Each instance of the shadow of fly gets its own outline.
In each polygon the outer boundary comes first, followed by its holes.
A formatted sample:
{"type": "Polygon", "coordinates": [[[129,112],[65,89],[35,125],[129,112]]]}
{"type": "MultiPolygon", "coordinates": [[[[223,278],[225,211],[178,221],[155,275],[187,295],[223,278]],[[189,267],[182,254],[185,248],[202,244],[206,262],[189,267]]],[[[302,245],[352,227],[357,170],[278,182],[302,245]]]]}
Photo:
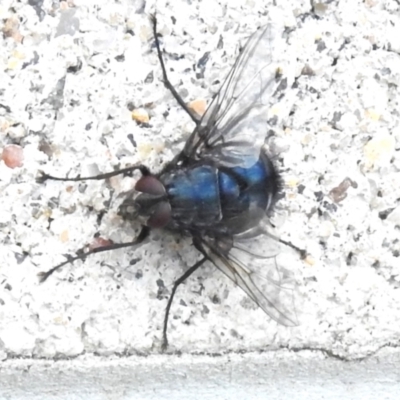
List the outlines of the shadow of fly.
{"type": "Polygon", "coordinates": [[[142,228],[135,240],[125,243],[116,243],[82,252],[75,256],[68,256],[66,261],[39,275],[42,282],[62,267],[96,253],[139,245],[147,238],[151,229],[161,228],[191,237],[194,246],[202,257],[175,281],[166,307],[163,326],[162,349],[166,349],[168,345],[167,331],[170,310],[177,287],[205,263],[210,262],[242,289],[272,319],[285,326],[297,326],[297,319],[293,302],[293,276],[289,271],[277,265],[276,258],[281,243],[295,249],[304,257],[305,251],[273,235],[269,218],[283,185],[280,174],[268,155],[264,143],[267,132],[268,99],[276,92],[282,77],[273,61],[273,55],[284,32],[269,24],[259,29],[249,38],[224,82],[202,117],[197,116],[185,103],[168,79],[157,31],[157,21],[154,15],[152,21],[155,43],[165,86],[195,124],[195,129],[186,142],[182,151],[158,173],[152,173],[146,166],[141,164],[90,177],[61,178],[42,173],[38,181],[54,180],[65,181],[100,180],[119,175],[127,175],[138,169],[142,175],[132,190],[128,192],[119,208],[118,213],[124,220],[141,223],[142,228]]]}

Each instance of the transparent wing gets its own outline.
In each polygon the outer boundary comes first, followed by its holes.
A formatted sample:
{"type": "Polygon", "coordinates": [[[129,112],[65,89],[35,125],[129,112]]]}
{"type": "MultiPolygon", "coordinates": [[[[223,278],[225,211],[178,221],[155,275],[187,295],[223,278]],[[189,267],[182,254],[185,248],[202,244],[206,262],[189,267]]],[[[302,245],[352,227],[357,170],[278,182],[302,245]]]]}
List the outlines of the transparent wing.
{"type": "Polygon", "coordinates": [[[260,147],[264,142],[268,129],[268,110],[271,98],[282,81],[283,49],[283,28],[269,24],[254,33],[248,40],[223,84],[183,149],[183,157],[196,160],[207,158],[211,158],[220,162],[220,164],[229,167],[238,165],[250,166],[258,159],[260,147]]]}
{"type": "Polygon", "coordinates": [[[277,322],[285,326],[297,326],[298,322],[294,304],[294,277],[292,272],[282,267],[277,267],[276,256],[279,252],[279,243],[257,232],[255,237],[250,233],[237,236],[232,239],[222,239],[202,238],[202,245],[209,258],[215,266],[236,284],[269,316],[277,322]]]}

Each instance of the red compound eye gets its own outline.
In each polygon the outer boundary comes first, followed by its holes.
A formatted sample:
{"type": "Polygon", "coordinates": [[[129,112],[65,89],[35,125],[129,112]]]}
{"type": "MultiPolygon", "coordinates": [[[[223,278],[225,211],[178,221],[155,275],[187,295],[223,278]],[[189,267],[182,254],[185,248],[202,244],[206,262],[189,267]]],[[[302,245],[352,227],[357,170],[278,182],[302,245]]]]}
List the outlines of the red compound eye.
{"type": "Polygon", "coordinates": [[[143,176],[137,181],[135,186],[135,190],[140,192],[149,194],[154,195],[162,195],[166,194],[164,186],[156,177],[149,175],[147,176],[143,176]]]}
{"type": "Polygon", "coordinates": [[[155,206],[153,214],[148,218],[146,225],[152,228],[161,228],[165,226],[169,221],[171,217],[171,207],[169,203],[165,201],[159,203],[155,206]]]}

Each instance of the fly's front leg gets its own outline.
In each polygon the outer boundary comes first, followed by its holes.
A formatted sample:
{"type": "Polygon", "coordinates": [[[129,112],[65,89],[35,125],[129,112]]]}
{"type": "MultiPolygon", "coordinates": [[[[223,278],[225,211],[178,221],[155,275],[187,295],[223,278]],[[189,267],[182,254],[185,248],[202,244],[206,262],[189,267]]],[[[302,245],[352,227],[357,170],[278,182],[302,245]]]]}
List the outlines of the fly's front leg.
{"type": "Polygon", "coordinates": [[[81,176],[71,178],[67,177],[58,177],[46,174],[40,171],[39,174],[40,174],[36,179],[37,183],[42,183],[47,180],[68,181],[73,181],[96,180],[103,180],[115,176],[122,174],[128,175],[136,170],[140,170],[143,175],[149,175],[150,173],[149,169],[145,166],[141,164],[114,171],[93,176],[87,177],[79,177],[81,176]]]}

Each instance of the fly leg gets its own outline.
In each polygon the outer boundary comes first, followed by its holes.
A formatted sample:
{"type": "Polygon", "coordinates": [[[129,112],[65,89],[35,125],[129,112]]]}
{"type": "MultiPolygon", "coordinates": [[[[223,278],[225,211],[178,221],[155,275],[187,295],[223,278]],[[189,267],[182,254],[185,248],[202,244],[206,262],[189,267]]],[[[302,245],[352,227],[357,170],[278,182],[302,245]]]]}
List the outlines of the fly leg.
{"type": "Polygon", "coordinates": [[[110,245],[96,248],[86,252],[83,252],[83,250],[76,252],[79,254],[75,256],[67,255],[67,260],[55,266],[46,272],[40,272],[38,275],[41,283],[45,281],[51,275],[57,270],[68,264],[72,264],[74,262],[78,260],[84,260],[87,256],[98,253],[132,246],[137,245],[141,243],[149,236],[150,228],[143,226],[139,234],[135,240],[131,242],[123,243],[114,243],[110,245]]]}
{"type": "Polygon", "coordinates": [[[293,249],[299,253],[301,259],[303,260],[306,258],[307,254],[306,250],[300,248],[292,244],[292,243],[279,238],[278,241],[283,244],[293,249]]]}
{"type": "Polygon", "coordinates": [[[166,88],[170,91],[173,96],[178,103],[189,116],[197,126],[200,122],[200,118],[196,116],[196,114],[191,111],[171,83],[168,78],[165,66],[161,49],[160,44],[157,33],[157,19],[155,15],[151,15],[151,21],[153,25],[153,33],[155,41],[158,56],[162,71],[164,84],[166,88]]]}
{"type": "Polygon", "coordinates": [[[175,281],[172,290],[165,312],[163,330],[162,351],[165,351],[168,346],[167,331],[169,314],[173,299],[178,286],[182,283],[206,261],[208,257],[204,257],[197,262],[191,267],[180,277],[175,281]]]}
{"type": "Polygon", "coordinates": [[[132,172],[136,170],[140,170],[143,175],[149,175],[150,173],[149,169],[145,166],[141,164],[137,165],[110,172],[97,175],[89,177],[79,177],[81,176],[71,178],[67,177],[64,178],[52,176],[42,172],[40,172],[40,176],[35,180],[39,183],[43,183],[47,180],[68,181],[72,181],[95,180],[100,180],[107,179],[114,176],[121,174],[125,174],[127,175],[132,172]]]}
{"type": "Polygon", "coordinates": [[[273,234],[274,233],[267,232],[267,236],[291,248],[297,252],[298,253],[299,253],[301,259],[303,260],[305,259],[307,255],[307,251],[298,247],[290,242],[284,240],[273,234]]]}

